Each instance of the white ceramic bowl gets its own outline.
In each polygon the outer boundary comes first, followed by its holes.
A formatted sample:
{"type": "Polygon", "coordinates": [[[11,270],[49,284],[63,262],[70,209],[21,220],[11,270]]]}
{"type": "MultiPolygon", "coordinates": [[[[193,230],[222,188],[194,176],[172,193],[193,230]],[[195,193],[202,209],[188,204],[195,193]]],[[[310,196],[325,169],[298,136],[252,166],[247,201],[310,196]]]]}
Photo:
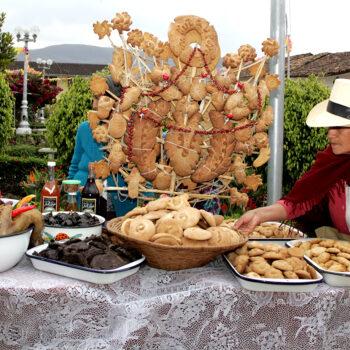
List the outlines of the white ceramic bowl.
{"type": "MultiPolygon", "coordinates": [[[[95,214],[90,215],[96,216],[99,220],[99,224],[93,225],[94,226],[83,227],[55,226],[45,225],[42,234],[43,240],[47,242],[51,240],[58,241],[62,241],[62,240],[78,238],[82,240],[89,237],[93,235],[100,236],[102,232],[102,226],[106,220],[103,217],[95,214]]],[[[70,213],[68,212],[52,212],[53,215],[57,215],[59,213],[70,213]]],[[[80,215],[85,214],[82,212],[76,212],[80,215]]],[[[48,213],[44,213],[43,216],[48,215],[48,213]]]]}
{"type": "Polygon", "coordinates": [[[140,258],[127,264],[117,268],[109,270],[104,270],[94,269],[76,265],[65,263],[67,262],[58,261],[34,255],[34,251],[38,253],[47,248],[48,244],[45,244],[38,246],[31,249],[26,252],[26,256],[30,259],[34,267],[39,270],[63,276],[89,282],[99,284],[110,284],[127,277],[137,272],[146,258],[143,256],[140,258]]]}
{"type": "Polygon", "coordinates": [[[33,228],[32,226],[26,230],[20,232],[10,236],[0,236],[0,272],[4,272],[4,271],[8,270],[14,266],[20,261],[27,250],[29,245],[30,238],[33,228]]]}
{"type": "Polygon", "coordinates": [[[11,203],[13,207],[20,201],[16,199],[5,198],[1,197],[3,198],[0,198],[1,201],[6,204],[9,203],[11,203]]]}

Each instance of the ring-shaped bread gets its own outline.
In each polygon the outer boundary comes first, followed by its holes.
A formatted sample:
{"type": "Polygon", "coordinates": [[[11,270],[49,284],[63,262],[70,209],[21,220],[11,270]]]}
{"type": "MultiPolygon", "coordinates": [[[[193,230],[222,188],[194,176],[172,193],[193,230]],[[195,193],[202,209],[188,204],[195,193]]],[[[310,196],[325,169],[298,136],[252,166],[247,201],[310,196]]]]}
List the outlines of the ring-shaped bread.
{"type": "MultiPolygon", "coordinates": [[[[177,58],[183,63],[188,63],[193,51],[191,44],[198,44],[198,46],[204,54],[206,62],[211,70],[213,69],[219,61],[221,52],[216,31],[205,19],[195,16],[177,16],[170,25],[168,33],[169,44],[175,59],[175,63],[178,65],[177,58]]],[[[194,55],[189,65],[192,67],[196,67],[200,68],[205,66],[204,60],[200,51],[197,50],[194,55]]]]}

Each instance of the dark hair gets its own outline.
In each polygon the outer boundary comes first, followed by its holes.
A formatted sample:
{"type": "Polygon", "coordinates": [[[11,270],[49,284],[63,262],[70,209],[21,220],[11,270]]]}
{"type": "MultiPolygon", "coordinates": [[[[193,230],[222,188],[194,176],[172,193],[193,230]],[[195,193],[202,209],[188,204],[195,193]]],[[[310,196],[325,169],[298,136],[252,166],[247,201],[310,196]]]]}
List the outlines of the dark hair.
{"type": "Polygon", "coordinates": [[[119,97],[121,96],[122,88],[123,87],[119,84],[115,83],[112,79],[111,75],[110,75],[106,77],[106,81],[108,85],[110,91],[115,95],[119,97]]]}

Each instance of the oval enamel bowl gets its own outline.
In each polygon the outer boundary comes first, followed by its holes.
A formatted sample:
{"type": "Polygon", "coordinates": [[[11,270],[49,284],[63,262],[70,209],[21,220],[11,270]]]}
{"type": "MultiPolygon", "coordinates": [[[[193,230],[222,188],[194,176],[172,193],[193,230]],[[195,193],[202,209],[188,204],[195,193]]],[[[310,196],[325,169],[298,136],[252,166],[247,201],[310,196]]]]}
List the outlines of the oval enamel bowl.
{"type": "MultiPolygon", "coordinates": [[[[69,239],[73,239],[78,238],[82,240],[89,237],[93,235],[100,236],[102,232],[102,227],[105,221],[105,218],[101,216],[94,214],[90,215],[97,217],[100,223],[94,225],[88,226],[57,226],[49,225],[45,224],[42,234],[43,240],[47,242],[50,241],[63,241],[69,239]]],[[[51,212],[54,216],[61,213],[70,213],[68,212],[51,212]]],[[[82,212],[76,212],[77,214],[81,215],[85,214],[82,212]]],[[[48,213],[44,213],[43,216],[50,214],[48,213]]]]}

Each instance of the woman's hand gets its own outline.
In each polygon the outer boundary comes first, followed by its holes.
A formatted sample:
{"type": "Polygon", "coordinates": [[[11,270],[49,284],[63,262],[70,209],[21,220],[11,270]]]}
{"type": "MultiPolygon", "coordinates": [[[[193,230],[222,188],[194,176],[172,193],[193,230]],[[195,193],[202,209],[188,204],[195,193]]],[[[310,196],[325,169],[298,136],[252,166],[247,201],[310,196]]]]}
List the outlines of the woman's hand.
{"type": "Polygon", "coordinates": [[[258,208],[258,209],[254,209],[249,211],[244,214],[235,222],[234,227],[237,231],[238,230],[243,233],[248,234],[252,232],[256,226],[257,226],[262,222],[262,218],[260,214],[259,213],[259,209],[263,208],[258,208]]]}
{"type": "Polygon", "coordinates": [[[262,207],[255,209],[249,211],[244,214],[235,222],[234,227],[237,231],[238,230],[243,233],[248,234],[252,232],[254,228],[264,222],[269,221],[281,221],[286,220],[287,216],[287,212],[285,208],[281,204],[277,203],[266,207],[262,207]]]}

